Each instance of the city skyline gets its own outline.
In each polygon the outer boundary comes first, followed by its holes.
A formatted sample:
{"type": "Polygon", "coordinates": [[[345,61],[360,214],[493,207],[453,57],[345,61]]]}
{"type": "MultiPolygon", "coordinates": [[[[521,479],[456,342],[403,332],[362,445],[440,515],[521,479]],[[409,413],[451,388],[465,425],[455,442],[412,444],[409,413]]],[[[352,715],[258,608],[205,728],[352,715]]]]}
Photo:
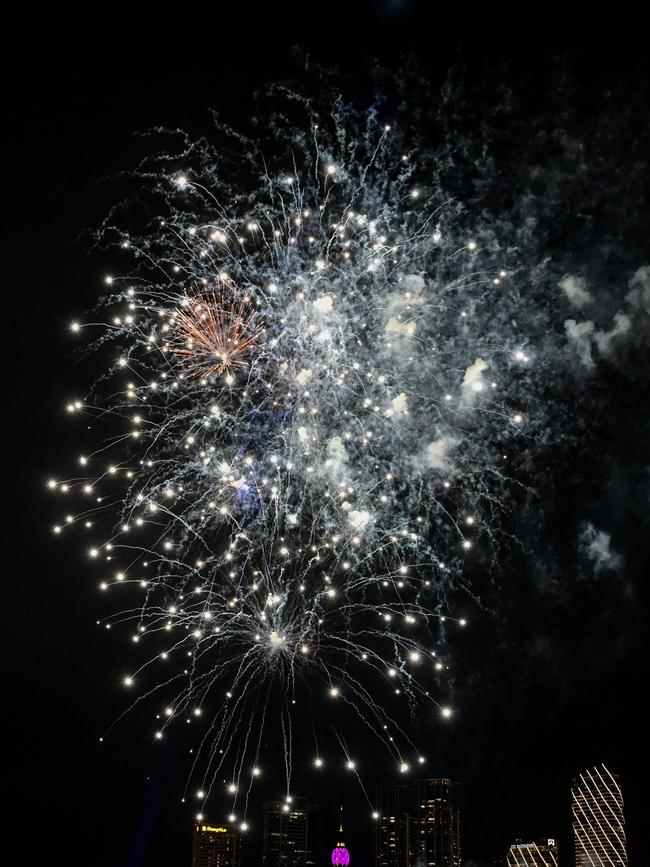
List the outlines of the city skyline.
{"type": "MultiPolygon", "coordinates": [[[[262,864],[266,867],[315,867],[319,865],[383,867],[419,867],[424,864],[439,867],[459,867],[462,863],[462,800],[458,783],[446,777],[416,779],[408,783],[379,786],[375,795],[373,846],[358,854],[350,852],[345,842],[343,805],[337,811],[338,832],[331,827],[323,829],[326,838],[336,842],[328,858],[313,851],[316,817],[321,812],[315,800],[301,797],[269,802],[262,806],[262,864]]],[[[573,830],[573,845],[560,852],[556,836],[547,836],[533,841],[517,838],[509,846],[503,858],[494,862],[494,867],[599,867],[606,864],[626,867],[624,803],[619,777],[602,765],[578,773],[571,784],[571,816],[566,817],[573,830]]],[[[251,867],[241,856],[240,832],[236,823],[210,824],[195,823],[195,829],[192,867],[251,867]],[[200,840],[205,840],[205,857],[200,860],[200,840]]]]}

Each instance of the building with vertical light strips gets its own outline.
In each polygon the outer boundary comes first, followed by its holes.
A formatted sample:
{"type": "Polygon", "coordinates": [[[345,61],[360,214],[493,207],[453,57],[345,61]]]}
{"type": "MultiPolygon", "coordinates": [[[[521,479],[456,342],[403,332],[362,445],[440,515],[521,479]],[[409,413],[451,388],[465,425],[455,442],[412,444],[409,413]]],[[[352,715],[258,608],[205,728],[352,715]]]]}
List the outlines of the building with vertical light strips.
{"type": "Polygon", "coordinates": [[[574,845],[576,867],[626,867],[627,862],[623,796],[617,775],[611,773],[603,764],[578,775],[573,782],[571,795],[574,845]]]}
{"type": "Polygon", "coordinates": [[[526,843],[518,841],[511,845],[507,855],[506,863],[507,867],[558,867],[558,852],[556,843],[554,839],[548,839],[544,842],[530,842],[526,843]]]}

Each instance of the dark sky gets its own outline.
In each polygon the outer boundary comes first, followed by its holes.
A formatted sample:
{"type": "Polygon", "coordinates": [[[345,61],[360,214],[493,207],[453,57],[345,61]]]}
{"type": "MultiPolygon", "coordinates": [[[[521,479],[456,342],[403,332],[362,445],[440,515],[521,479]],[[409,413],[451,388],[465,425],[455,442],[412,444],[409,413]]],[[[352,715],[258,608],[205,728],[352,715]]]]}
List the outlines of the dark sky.
{"type": "MultiPolygon", "coordinates": [[[[443,80],[449,64],[459,61],[473,74],[504,64],[503,77],[528,75],[531,102],[538,100],[549,68],[566,62],[586,89],[611,80],[637,94],[639,112],[647,112],[648,56],[639,27],[627,17],[569,29],[543,7],[512,33],[516,21],[460,10],[453,16],[430,3],[394,2],[283,6],[261,13],[250,4],[239,13],[231,6],[206,12],[186,5],[136,22],[128,10],[101,10],[104,17],[78,34],[79,20],[24,21],[5,38],[21,50],[3,75],[10,119],[4,134],[15,150],[5,164],[9,238],[5,234],[4,291],[13,308],[4,320],[12,400],[6,402],[8,486],[4,581],[8,590],[5,713],[11,728],[4,742],[8,766],[16,772],[9,794],[21,819],[38,820],[39,859],[55,854],[71,866],[188,867],[190,855],[188,814],[175,804],[186,767],[186,745],[180,736],[155,751],[136,714],[101,748],[97,737],[122,708],[120,651],[94,624],[103,614],[95,583],[78,551],[52,540],[53,507],[43,486],[50,473],[62,471],[76,443],[61,409],[70,392],[87,385],[88,373],[70,351],[66,323],[96,301],[103,260],[90,255],[79,234],[99,223],[121,187],[107,182],[141,153],[132,133],[155,124],[185,127],[197,134],[209,131],[208,109],[214,106],[236,120],[245,116],[251,91],[292,72],[291,46],[299,45],[321,61],[361,74],[369,55],[397,68],[400,53],[413,51],[435,85],[443,80]]],[[[611,371],[595,448],[562,456],[575,472],[555,479],[545,502],[559,570],[576,571],[573,512],[591,505],[599,517],[606,515],[625,564],[623,573],[580,585],[562,606],[548,603],[525,575],[509,575],[514,590],[508,613],[516,622],[497,644],[493,627],[485,624],[465,650],[468,688],[461,719],[446,731],[425,732],[432,773],[459,778],[463,789],[463,856],[479,863],[497,857],[516,836],[559,837],[569,865],[569,783],[576,769],[602,761],[622,775],[626,798],[631,864],[642,865],[647,848],[643,795],[647,785],[638,765],[647,742],[646,693],[649,669],[643,641],[647,612],[647,501],[642,496],[643,420],[649,409],[642,379],[611,371]]],[[[322,847],[335,831],[331,812],[342,799],[355,827],[350,840],[355,865],[371,865],[371,840],[367,806],[335,778],[301,792],[323,805],[322,847]]]]}

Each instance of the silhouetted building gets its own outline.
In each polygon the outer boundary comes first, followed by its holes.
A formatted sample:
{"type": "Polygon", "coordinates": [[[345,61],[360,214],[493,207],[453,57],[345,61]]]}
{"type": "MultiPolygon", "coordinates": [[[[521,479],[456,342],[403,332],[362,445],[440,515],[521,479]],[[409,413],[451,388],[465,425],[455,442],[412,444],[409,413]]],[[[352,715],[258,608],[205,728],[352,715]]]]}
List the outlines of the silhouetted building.
{"type": "Polygon", "coordinates": [[[241,861],[241,839],[239,833],[229,825],[223,824],[213,824],[197,821],[194,826],[192,867],[240,867],[241,861]]]}
{"type": "Polygon", "coordinates": [[[458,803],[458,785],[451,780],[434,778],[408,784],[379,787],[376,791],[376,809],[379,814],[376,829],[376,867],[459,867],[461,862],[460,847],[460,815],[458,803]]]}
{"type": "Polygon", "coordinates": [[[555,839],[548,839],[544,842],[527,842],[517,841],[511,845],[507,855],[506,867],[558,867],[558,851],[555,839]]]}
{"type": "Polygon", "coordinates": [[[623,796],[617,776],[608,771],[604,764],[578,775],[573,782],[572,793],[573,830],[576,867],[625,867],[627,862],[623,796]]]}
{"type": "Polygon", "coordinates": [[[270,802],[263,805],[264,822],[263,827],[263,842],[262,863],[263,867],[314,867],[313,843],[314,823],[317,806],[301,798],[294,798],[289,802],[270,802]]]}

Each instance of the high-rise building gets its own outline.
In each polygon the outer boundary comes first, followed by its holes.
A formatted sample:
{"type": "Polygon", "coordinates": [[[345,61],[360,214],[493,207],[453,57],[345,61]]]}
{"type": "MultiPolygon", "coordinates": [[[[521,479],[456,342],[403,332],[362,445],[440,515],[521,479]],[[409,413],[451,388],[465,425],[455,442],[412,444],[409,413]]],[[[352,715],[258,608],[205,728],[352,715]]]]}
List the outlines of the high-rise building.
{"type": "Polygon", "coordinates": [[[461,862],[460,849],[460,814],[458,802],[458,785],[449,779],[435,778],[418,781],[411,784],[379,787],[376,792],[376,809],[379,814],[376,829],[376,867],[459,867],[461,862]]]}
{"type": "Polygon", "coordinates": [[[609,771],[603,764],[576,776],[572,786],[573,833],[575,849],[576,867],[625,867],[627,863],[623,796],[617,776],[609,771]]]}
{"type": "Polygon", "coordinates": [[[411,804],[410,791],[408,785],[390,785],[376,788],[375,806],[378,814],[375,845],[377,867],[408,867],[412,864],[411,853],[411,804]]]}
{"type": "Polygon", "coordinates": [[[240,867],[241,856],[240,834],[228,824],[213,824],[197,821],[194,825],[192,867],[240,867]]]}
{"type": "Polygon", "coordinates": [[[427,779],[416,783],[416,809],[412,838],[415,854],[414,867],[460,867],[460,820],[458,800],[458,785],[448,779],[427,779]]]}
{"type": "Polygon", "coordinates": [[[263,842],[262,863],[263,867],[314,867],[313,843],[314,823],[317,806],[301,798],[294,798],[289,802],[270,802],[263,805],[264,822],[263,827],[263,842]]]}
{"type": "Polygon", "coordinates": [[[506,863],[508,867],[557,867],[558,863],[558,851],[555,839],[548,839],[544,842],[527,842],[517,841],[511,845],[507,855],[506,863]]]}

